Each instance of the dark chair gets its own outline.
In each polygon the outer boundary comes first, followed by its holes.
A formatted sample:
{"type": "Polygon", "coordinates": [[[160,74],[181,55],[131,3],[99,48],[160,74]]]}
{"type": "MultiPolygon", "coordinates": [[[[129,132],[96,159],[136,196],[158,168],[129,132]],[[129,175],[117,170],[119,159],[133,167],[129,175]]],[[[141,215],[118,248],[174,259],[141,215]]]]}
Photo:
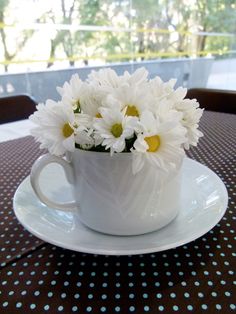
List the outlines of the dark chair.
{"type": "Polygon", "coordinates": [[[9,96],[0,98],[0,124],[11,122],[19,120],[26,119],[36,110],[36,106],[37,104],[34,99],[27,95],[18,95],[14,96],[9,96]]]}
{"type": "Polygon", "coordinates": [[[215,89],[199,88],[194,88],[188,90],[186,98],[190,98],[191,99],[196,98],[199,103],[201,108],[205,108],[206,110],[222,112],[229,113],[236,113],[236,91],[222,90],[215,89]]]}

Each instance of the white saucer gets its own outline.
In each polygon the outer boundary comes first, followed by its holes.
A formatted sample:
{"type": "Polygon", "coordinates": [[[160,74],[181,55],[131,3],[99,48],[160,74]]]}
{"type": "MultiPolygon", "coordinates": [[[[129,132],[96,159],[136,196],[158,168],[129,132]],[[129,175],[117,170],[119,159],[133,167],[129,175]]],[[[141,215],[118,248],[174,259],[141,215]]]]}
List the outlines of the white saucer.
{"type": "MultiPolygon", "coordinates": [[[[99,233],[92,230],[84,226],[79,220],[75,213],[67,213],[49,208],[41,203],[34,194],[28,176],[19,186],[15,194],[13,203],[15,214],[22,225],[30,232],[42,240],[61,247],[77,251],[89,253],[111,255],[129,255],[155,252],[170,249],[187,243],[196,239],[204,234],[214,227],[223,216],[227,208],[228,196],[227,191],[222,181],[215,173],[205,166],[195,161],[185,158],[183,166],[183,176],[181,202],[180,212],[174,221],[164,228],[155,232],[138,236],[112,236],[99,233]]],[[[52,164],[47,166],[47,168],[42,175],[41,185],[43,189],[48,191],[48,195],[60,201],[65,201],[72,198],[70,187],[66,182],[62,171],[58,165],[52,164]]]]}

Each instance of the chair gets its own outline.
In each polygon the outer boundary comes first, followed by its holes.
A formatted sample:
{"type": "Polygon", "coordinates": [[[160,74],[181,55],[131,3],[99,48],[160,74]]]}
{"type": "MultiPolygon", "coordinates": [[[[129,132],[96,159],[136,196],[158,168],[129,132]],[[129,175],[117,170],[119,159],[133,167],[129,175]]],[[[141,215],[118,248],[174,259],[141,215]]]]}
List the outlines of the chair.
{"type": "Polygon", "coordinates": [[[196,98],[199,103],[201,108],[205,108],[206,110],[222,112],[229,113],[236,113],[236,91],[222,90],[215,89],[199,88],[188,89],[187,95],[186,97],[191,99],[196,98]]]}
{"type": "Polygon", "coordinates": [[[0,98],[0,124],[11,122],[19,120],[26,119],[36,110],[36,106],[37,104],[35,100],[28,95],[18,95],[14,96],[9,96],[0,98]]]}

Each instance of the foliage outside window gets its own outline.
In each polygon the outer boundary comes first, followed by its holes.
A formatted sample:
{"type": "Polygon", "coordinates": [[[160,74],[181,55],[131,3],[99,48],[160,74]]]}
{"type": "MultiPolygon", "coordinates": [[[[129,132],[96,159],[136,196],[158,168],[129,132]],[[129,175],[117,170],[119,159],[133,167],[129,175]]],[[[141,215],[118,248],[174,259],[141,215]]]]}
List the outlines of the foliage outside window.
{"type": "Polygon", "coordinates": [[[9,71],[18,67],[26,69],[35,69],[37,65],[41,68],[49,68],[58,66],[91,65],[128,61],[140,61],[160,58],[198,56],[212,55],[217,57],[232,54],[235,48],[236,16],[236,5],[234,0],[221,1],[207,0],[115,0],[62,0],[54,1],[32,0],[0,0],[0,72],[9,71]]]}

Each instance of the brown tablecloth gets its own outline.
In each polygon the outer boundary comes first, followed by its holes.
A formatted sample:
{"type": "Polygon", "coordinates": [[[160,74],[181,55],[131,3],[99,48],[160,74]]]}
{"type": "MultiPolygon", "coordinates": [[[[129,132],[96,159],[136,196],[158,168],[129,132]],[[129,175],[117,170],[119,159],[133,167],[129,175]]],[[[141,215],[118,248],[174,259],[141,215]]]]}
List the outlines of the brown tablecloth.
{"type": "Polygon", "coordinates": [[[1,268],[0,279],[0,313],[70,313],[196,313],[227,313],[236,312],[236,282],[235,271],[236,265],[235,254],[235,227],[236,211],[235,207],[236,195],[235,179],[236,131],[236,115],[209,112],[205,112],[201,124],[201,129],[205,134],[198,147],[191,150],[188,155],[206,165],[219,175],[226,185],[229,195],[229,206],[223,219],[210,231],[200,238],[188,244],[175,249],[157,253],[131,256],[107,256],[87,254],[66,250],[46,243],[34,237],[18,223],[12,210],[12,199],[17,187],[28,174],[35,159],[42,153],[31,137],[11,141],[0,144],[0,264],[1,268]]]}

